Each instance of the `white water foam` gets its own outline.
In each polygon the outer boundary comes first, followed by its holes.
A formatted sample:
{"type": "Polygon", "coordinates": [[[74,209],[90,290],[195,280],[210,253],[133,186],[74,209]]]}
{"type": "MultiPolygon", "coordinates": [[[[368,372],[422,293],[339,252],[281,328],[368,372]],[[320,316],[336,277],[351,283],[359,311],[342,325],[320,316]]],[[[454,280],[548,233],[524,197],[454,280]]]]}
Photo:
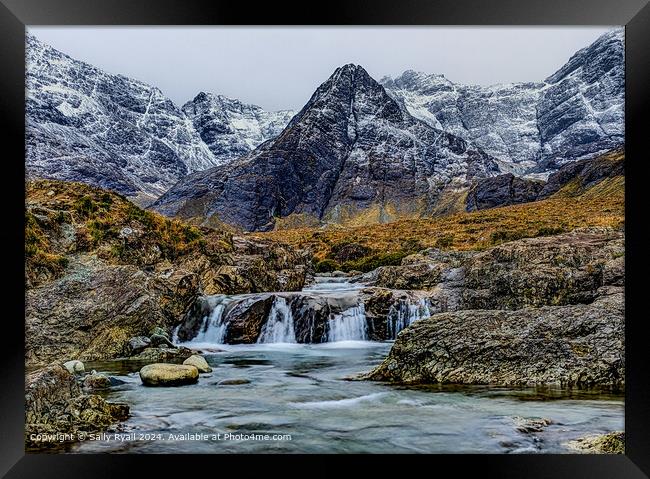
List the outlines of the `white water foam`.
{"type": "Polygon", "coordinates": [[[256,343],[296,343],[293,315],[290,308],[287,303],[284,297],[276,296],[267,320],[262,329],[259,337],[256,343]]]}
{"type": "Polygon", "coordinates": [[[367,339],[367,323],[365,313],[365,308],[363,303],[359,303],[358,305],[344,310],[342,313],[334,315],[328,321],[328,335],[327,337],[329,342],[354,340],[358,341],[367,339]]]}
{"type": "Polygon", "coordinates": [[[335,400],[322,401],[302,402],[296,402],[288,403],[292,406],[299,409],[329,409],[348,408],[369,402],[374,402],[378,399],[387,395],[385,392],[379,392],[358,397],[335,400]]]}

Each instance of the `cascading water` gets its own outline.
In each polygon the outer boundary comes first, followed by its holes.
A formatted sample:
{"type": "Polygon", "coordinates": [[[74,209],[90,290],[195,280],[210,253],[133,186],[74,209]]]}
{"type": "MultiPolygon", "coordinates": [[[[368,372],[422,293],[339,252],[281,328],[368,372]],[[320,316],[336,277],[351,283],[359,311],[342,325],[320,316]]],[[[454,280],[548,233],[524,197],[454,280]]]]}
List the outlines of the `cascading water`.
{"type": "Polygon", "coordinates": [[[388,334],[391,339],[395,339],[400,331],[415,321],[432,316],[431,315],[429,299],[421,298],[414,303],[408,301],[400,300],[399,307],[391,306],[388,314],[387,323],[388,334]]]}
{"type": "Polygon", "coordinates": [[[228,324],[225,319],[224,312],[229,301],[226,296],[215,297],[216,303],[209,315],[204,318],[203,323],[197,335],[193,340],[193,342],[202,343],[215,343],[220,344],[224,343],[226,333],[228,324]]]}
{"type": "MultiPolygon", "coordinates": [[[[242,324],[250,314],[256,324],[262,323],[256,340],[257,344],[280,343],[299,343],[358,341],[395,339],[398,333],[413,322],[431,315],[432,306],[428,298],[419,298],[413,294],[401,294],[401,299],[393,303],[384,319],[373,316],[367,319],[364,302],[366,296],[364,284],[351,282],[349,278],[327,277],[315,277],[312,285],[298,292],[247,294],[227,296],[221,295],[204,297],[196,315],[191,317],[184,323],[181,337],[192,343],[224,344],[232,340],[236,342],[251,334],[241,332],[242,324]],[[265,318],[258,318],[260,307],[269,312],[265,318]],[[384,320],[383,326],[377,322],[384,320]],[[273,302],[268,306],[269,298],[273,302]]],[[[179,336],[180,325],[174,336],[176,342],[179,336]]]]}
{"type": "Polygon", "coordinates": [[[367,323],[364,304],[361,303],[356,306],[346,309],[342,313],[333,315],[328,321],[328,327],[327,340],[331,342],[351,340],[367,340],[367,323]]]}
{"type": "Polygon", "coordinates": [[[267,320],[263,327],[259,337],[256,343],[296,343],[293,316],[291,310],[284,297],[277,296],[274,301],[267,320]]]}

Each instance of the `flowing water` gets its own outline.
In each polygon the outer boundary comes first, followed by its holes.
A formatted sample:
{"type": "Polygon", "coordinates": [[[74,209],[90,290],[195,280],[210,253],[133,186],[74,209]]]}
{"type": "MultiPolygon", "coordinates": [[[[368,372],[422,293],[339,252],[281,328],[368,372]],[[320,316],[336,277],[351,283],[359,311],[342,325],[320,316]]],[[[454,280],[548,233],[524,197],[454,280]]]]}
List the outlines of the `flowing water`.
{"type": "MultiPolygon", "coordinates": [[[[368,371],[384,359],[393,343],[350,340],[366,337],[363,304],[349,308],[329,320],[327,342],[314,344],[296,344],[291,311],[282,297],[276,297],[256,345],[223,345],[223,311],[231,297],[212,297],[213,306],[198,336],[187,345],[202,350],[214,372],[200,375],[198,384],[179,387],[146,388],[137,376],[141,365],[131,361],[87,363],[86,368],[106,372],[122,382],[104,395],[110,400],[129,403],[132,415],[121,427],[120,436],[111,435],[71,445],[71,452],[208,453],[292,452],[297,453],[568,453],[566,442],[588,434],[604,433],[623,429],[624,402],[622,396],[593,391],[574,391],[553,389],[474,387],[403,387],[368,381],[350,381],[349,377],[368,371]],[[538,432],[526,433],[518,429],[523,419],[546,418],[553,422],[538,432]]],[[[423,303],[397,305],[392,328],[398,330],[417,318],[427,317],[428,304],[423,303]]],[[[360,287],[339,279],[333,281],[323,280],[306,289],[319,294],[351,293],[360,287]]]]}

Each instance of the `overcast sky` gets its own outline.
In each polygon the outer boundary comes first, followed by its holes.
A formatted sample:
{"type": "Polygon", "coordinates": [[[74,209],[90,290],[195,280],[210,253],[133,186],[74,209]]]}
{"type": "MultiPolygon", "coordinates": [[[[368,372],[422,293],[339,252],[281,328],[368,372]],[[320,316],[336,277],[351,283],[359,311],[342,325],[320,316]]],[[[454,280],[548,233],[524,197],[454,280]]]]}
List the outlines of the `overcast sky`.
{"type": "Polygon", "coordinates": [[[272,110],[301,108],[319,84],[326,80],[336,67],[348,63],[360,64],[377,80],[386,75],[395,76],[408,69],[432,73],[441,73],[454,82],[485,85],[500,83],[542,80],[559,68],[577,50],[586,46],[611,27],[531,27],[523,28],[501,27],[481,28],[453,27],[368,27],[306,28],[284,27],[263,28],[219,27],[29,27],[29,31],[42,41],[77,59],[88,62],[111,73],[120,73],[156,86],[180,106],[201,91],[218,93],[272,110]]]}

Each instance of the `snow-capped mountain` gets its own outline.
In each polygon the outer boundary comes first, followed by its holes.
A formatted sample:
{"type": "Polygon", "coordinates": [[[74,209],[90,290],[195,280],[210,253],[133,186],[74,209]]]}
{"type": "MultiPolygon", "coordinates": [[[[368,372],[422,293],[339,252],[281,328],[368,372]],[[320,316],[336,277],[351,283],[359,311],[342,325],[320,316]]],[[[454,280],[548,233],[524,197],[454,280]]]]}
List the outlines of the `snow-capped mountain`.
{"type": "Polygon", "coordinates": [[[236,99],[231,99],[224,96],[201,92],[193,100],[188,102],[182,107],[183,111],[192,122],[196,131],[208,146],[215,157],[225,162],[248,153],[265,141],[275,137],[284,129],[296,112],[287,110],[268,112],[258,106],[244,103],[236,99]]]}
{"type": "Polygon", "coordinates": [[[27,90],[26,94],[27,138],[26,166],[29,175],[84,182],[108,188],[129,196],[143,195],[156,198],[186,174],[217,165],[218,161],[194,129],[191,120],[156,88],[121,75],[112,75],[81,61],[77,61],[39,41],[32,36],[27,36],[27,90]]]}
{"type": "Polygon", "coordinates": [[[421,73],[410,70],[395,78],[385,77],[381,81],[387,92],[411,114],[433,126],[452,133],[474,143],[498,159],[502,171],[516,173],[553,171],[563,163],[592,156],[620,146],[624,143],[624,30],[620,28],[606,33],[589,46],[579,51],[558,71],[539,83],[521,83],[497,85],[485,87],[455,84],[442,75],[421,73]]]}
{"type": "Polygon", "coordinates": [[[491,157],[461,138],[430,126],[405,112],[361,66],[349,64],[337,69],[315,92],[309,101],[275,140],[268,141],[240,160],[188,176],[163,195],[151,207],[165,214],[189,217],[214,217],[247,230],[268,230],[279,220],[313,224],[321,221],[344,222],[364,217],[373,221],[387,221],[397,216],[425,213],[436,201],[444,187],[454,181],[465,182],[468,178],[489,176],[498,173],[498,167],[491,157]]]}
{"type": "Polygon", "coordinates": [[[277,134],[289,122],[291,111],[267,113],[258,107],[222,97],[203,93],[180,109],[157,88],[124,76],[109,74],[96,67],[72,58],[28,35],[26,39],[27,66],[26,87],[26,168],[28,176],[83,182],[113,190],[146,203],[156,198],[187,174],[222,164],[250,151],[259,144],[277,134]]]}

